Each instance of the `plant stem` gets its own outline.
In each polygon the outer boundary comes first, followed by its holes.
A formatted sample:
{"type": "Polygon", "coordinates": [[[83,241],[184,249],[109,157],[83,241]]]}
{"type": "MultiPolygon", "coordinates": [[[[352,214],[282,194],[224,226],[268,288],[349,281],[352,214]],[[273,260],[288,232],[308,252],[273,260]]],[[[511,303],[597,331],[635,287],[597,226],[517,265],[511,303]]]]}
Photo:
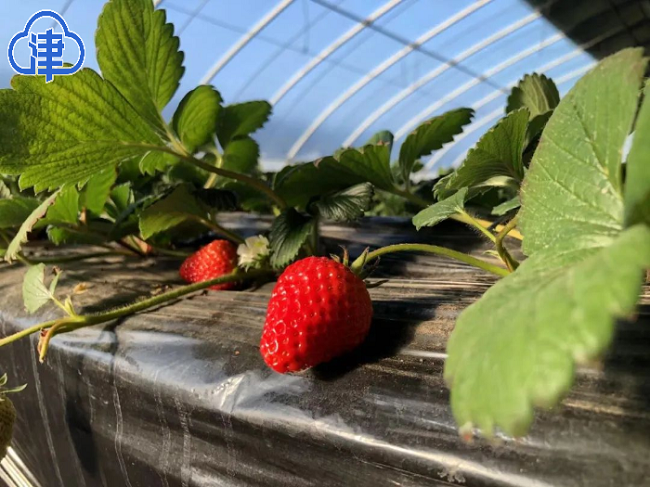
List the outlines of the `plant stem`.
{"type": "MultiPolygon", "coordinates": [[[[523,240],[523,236],[518,230],[513,228],[506,236],[508,236],[514,238],[518,240],[523,240]]],[[[485,220],[483,220],[477,219],[478,222],[482,224],[486,224],[486,228],[492,226],[492,223],[485,220]]],[[[494,226],[495,231],[500,232],[504,230],[505,226],[501,224],[494,226]]]]}
{"type": "Polygon", "coordinates": [[[490,240],[496,244],[496,237],[489,229],[485,227],[465,211],[463,210],[457,214],[459,218],[465,223],[477,229],[490,240]]]}
{"type": "Polygon", "coordinates": [[[48,321],[31,327],[4,338],[0,340],[0,347],[37,332],[51,328],[42,340],[40,353],[42,361],[46,355],[50,340],[63,327],[66,332],[89,326],[100,324],[134,314],[179,298],[192,293],[203,290],[214,285],[268,277],[275,275],[272,271],[264,270],[253,270],[248,272],[236,271],[230,274],[206,281],[183,286],[168,292],[129,304],[119,308],[105,312],[64,318],[48,321]]]}
{"type": "Polygon", "coordinates": [[[106,251],[102,252],[97,252],[85,254],[72,255],[59,257],[27,257],[22,254],[19,254],[24,260],[26,264],[33,265],[37,263],[50,264],[59,264],[80,261],[93,258],[110,256],[114,255],[118,255],[122,256],[127,255],[131,256],[133,254],[127,254],[123,252],[115,251],[106,251]]]}
{"type": "MultiPolygon", "coordinates": [[[[201,168],[211,173],[242,182],[258,190],[266,195],[282,209],[287,208],[286,202],[266,184],[262,181],[244,174],[214,166],[202,161],[187,153],[182,146],[175,145],[174,149],[168,147],[158,146],[145,146],[153,150],[169,153],[201,168]]],[[[142,145],[134,144],[129,144],[139,147],[143,147],[142,145]]]]}
{"type": "Polygon", "coordinates": [[[499,255],[510,271],[513,271],[517,269],[519,265],[519,262],[513,258],[503,244],[505,237],[515,228],[518,219],[518,215],[514,215],[516,216],[510,220],[498,234],[496,237],[495,245],[499,255]]]}
{"type": "Polygon", "coordinates": [[[209,220],[198,216],[192,216],[191,218],[217,233],[224,236],[230,240],[239,244],[244,243],[244,239],[240,236],[233,232],[228,230],[215,222],[209,220]]]}
{"type": "MultiPolygon", "coordinates": [[[[402,190],[399,188],[394,188],[387,192],[403,197],[412,203],[424,209],[433,204],[433,203],[422,198],[407,191],[402,190]]],[[[489,232],[489,228],[494,224],[491,222],[483,219],[475,218],[471,218],[471,223],[465,215],[459,214],[450,216],[450,219],[474,226],[480,226],[489,232]]],[[[517,239],[522,240],[523,236],[515,228],[510,232],[509,236],[517,239]]],[[[501,231],[504,227],[503,225],[498,225],[494,228],[497,232],[501,231]]]]}
{"type": "Polygon", "coordinates": [[[42,330],[50,327],[62,320],[72,320],[72,318],[61,318],[63,319],[52,320],[38,324],[20,331],[4,338],[0,340],[0,347],[7,345],[17,340],[28,336],[34,333],[40,332],[42,330]]]}
{"type": "Polygon", "coordinates": [[[188,294],[206,289],[214,285],[235,282],[273,275],[270,271],[262,270],[254,270],[246,272],[236,271],[228,275],[202,282],[183,286],[177,289],[146,299],[140,301],[136,301],[128,305],[106,312],[88,315],[84,316],[80,316],[78,321],[67,321],[63,323],[53,325],[41,342],[40,358],[41,362],[44,361],[51,338],[57,334],[57,330],[66,324],[67,328],[66,331],[70,331],[111,321],[154,307],[179,298],[188,294]]]}
{"type": "Polygon", "coordinates": [[[179,250],[175,250],[167,249],[159,247],[149,244],[156,253],[167,256],[185,259],[192,253],[186,252],[179,250]]]}
{"type": "Polygon", "coordinates": [[[314,252],[314,255],[318,255],[319,249],[319,224],[320,222],[317,214],[314,218],[312,225],[312,231],[310,235],[310,244],[314,252]]]}
{"type": "Polygon", "coordinates": [[[287,208],[286,202],[266,184],[262,181],[236,172],[221,168],[217,168],[191,156],[185,159],[210,173],[211,172],[221,176],[239,181],[248,185],[258,190],[263,193],[276,203],[276,205],[283,209],[287,208]]]}
{"type": "Polygon", "coordinates": [[[138,257],[146,257],[146,256],[138,247],[137,249],[132,245],[124,239],[121,240],[117,241],[116,240],[116,244],[131,252],[131,255],[134,255],[138,257]]]}
{"type": "Polygon", "coordinates": [[[417,206],[424,208],[429,206],[434,203],[424,199],[414,194],[409,191],[403,190],[395,186],[390,192],[391,193],[404,198],[417,206]]]}
{"type": "MultiPolygon", "coordinates": [[[[217,176],[214,172],[210,174],[208,179],[204,185],[204,188],[208,189],[214,187],[217,180],[217,176]]],[[[214,152],[210,152],[215,158],[215,162],[214,166],[221,169],[223,159],[220,153],[216,149],[214,152]]]]}
{"type": "MultiPolygon", "coordinates": [[[[498,266],[484,261],[464,253],[452,250],[447,248],[434,245],[422,244],[397,244],[384,247],[370,252],[365,258],[366,264],[382,255],[399,252],[422,252],[445,256],[465,263],[481,269],[501,277],[508,275],[510,271],[498,266]]],[[[364,261],[363,255],[354,261],[350,267],[355,272],[360,271],[364,261]]]]}

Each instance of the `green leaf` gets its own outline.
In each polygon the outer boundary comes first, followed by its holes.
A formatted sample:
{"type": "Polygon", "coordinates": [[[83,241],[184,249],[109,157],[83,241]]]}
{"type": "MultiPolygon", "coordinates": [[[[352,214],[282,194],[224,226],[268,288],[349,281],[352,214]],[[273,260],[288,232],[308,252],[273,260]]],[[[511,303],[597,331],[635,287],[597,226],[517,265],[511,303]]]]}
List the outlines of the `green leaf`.
{"type": "MultiPolygon", "coordinates": [[[[44,274],[45,268],[45,264],[37,264],[29,268],[24,277],[23,284],[23,300],[26,310],[30,313],[34,313],[48,302],[51,298],[52,294],[45,285],[44,281],[45,277],[44,274]]],[[[56,286],[57,276],[53,279],[54,287],[56,286]]]]}
{"type": "Polygon", "coordinates": [[[553,110],[560,103],[560,95],[554,82],[549,78],[542,74],[532,73],[534,74],[524,76],[519,82],[517,86],[513,88],[508,98],[507,103],[506,112],[511,112],[523,108],[527,108],[529,112],[531,120],[538,116],[553,110]]]}
{"type": "Polygon", "coordinates": [[[39,205],[39,201],[35,198],[15,197],[11,199],[0,199],[0,229],[3,229],[17,227],[21,225],[39,205]]]}
{"type": "Polygon", "coordinates": [[[608,241],[618,235],[623,227],[623,198],[621,192],[621,162],[624,143],[632,127],[637,107],[640,85],[646,63],[640,49],[626,49],[601,61],[593,70],[582,78],[561,101],[548,123],[532,160],[522,191],[521,230],[524,235],[523,248],[527,255],[562,243],[571,242],[576,246],[593,241],[608,241]]]}
{"type": "Polygon", "coordinates": [[[527,108],[529,111],[529,125],[527,130],[526,145],[542,132],[554,109],[558,104],[560,100],[560,96],[556,86],[552,80],[544,75],[534,73],[531,75],[525,75],[516,87],[512,90],[507,102],[506,112],[510,112],[522,108],[527,108]]]}
{"type": "Polygon", "coordinates": [[[516,272],[503,279],[487,291],[482,298],[461,313],[447,346],[448,358],[445,365],[445,379],[451,387],[451,404],[456,421],[464,431],[477,426],[488,437],[497,426],[508,434],[516,436],[524,435],[533,418],[533,406],[550,407],[556,404],[572,385],[575,363],[585,364],[602,354],[612,338],[616,318],[628,317],[634,309],[642,283],[642,270],[650,266],[650,229],[641,224],[623,232],[609,247],[560,251],[556,249],[541,251],[522,263],[516,272]]]}
{"type": "Polygon", "coordinates": [[[462,188],[452,196],[436,203],[421,211],[413,217],[412,221],[418,231],[424,226],[433,226],[455,214],[464,210],[464,204],[468,192],[468,188],[462,188]]]}
{"type": "Polygon", "coordinates": [[[518,195],[494,207],[491,214],[498,216],[502,216],[511,211],[521,206],[520,197],[518,195]]]}
{"type": "Polygon", "coordinates": [[[271,250],[272,250],[271,263],[275,268],[281,268],[290,263],[298,254],[302,246],[306,241],[312,231],[314,220],[310,217],[304,216],[291,208],[284,212],[275,219],[270,231],[269,237],[271,250]]]}
{"type": "Polygon", "coordinates": [[[238,207],[245,211],[263,213],[272,213],[268,197],[249,185],[236,181],[223,178],[220,182],[220,188],[231,192],[236,195],[237,203],[238,207]]]}
{"type": "Polygon", "coordinates": [[[216,133],[218,119],[221,108],[221,96],[212,86],[202,85],[187,94],[180,103],[173,117],[172,127],[189,153],[194,153],[197,148],[211,141],[216,133]]]}
{"type": "Polygon", "coordinates": [[[525,146],[528,146],[529,143],[542,132],[551,116],[552,116],[552,111],[537,116],[531,119],[529,122],[526,134],[526,142],[525,146]]]}
{"type": "Polygon", "coordinates": [[[245,174],[250,174],[257,168],[259,156],[259,146],[254,140],[247,136],[243,136],[235,139],[230,142],[225,149],[222,158],[222,168],[245,174]]]}
{"type": "Polygon", "coordinates": [[[10,262],[14,260],[19,252],[23,243],[27,242],[28,235],[34,226],[46,213],[48,209],[55,201],[60,194],[60,190],[54,193],[45,200],[37,207],[32,212],[25,220],[20,227],[17,233],[9,245],[4,256],[5,261],[10,262]]]}
{"type": "Polygon", "coordinates": [[[522,158],[528,122],[528,110],[520,109],[509,114],[501,120],[482,137],[474,148],[469,151],[463,164],[452,174],[444,178],[436,185],[437,193],[446,197],[451,191],[458,190],[464,187],[472,187],[484,183],[497,176],[506,176],[517,182],[522,182],[524,175],[524,168],[522,158]]]}
{"type": "Polygon", "coordinates": [[[77,244],[100,245],[105,243],[107,239],[104,238],[100,235],[78,231],[65,227],[49,226],[47,229],[47,235],[49,240],[57,246],[64,244],[77,244]]]}
{"type": "MultiPolygon", "coordinates": [[[[196,186],[203,186],[209,179],[211,173],[208,172],[191,163],[181,160],[171,166],[168,172],[168,175],[171,180],[187,183],[192,183],[196,186]]],[[[217,181],[219,181],[218,177],[217,181]]]]}
{"type": "Polygon", "coordinates": [[[423,123],[410,133],[400,148],[399,165],[404,179],[408,180],[416,162],[421,158],[430,154],[434,151],[440,149],[446,143],[453,141],[454,136],[462,132],[464,126],[470,122],[474,113],[472,109],[466,108],[460,108],[432,118],[423,123]]]}
{"type": "Polygon", "coordinates": [[[84,69],[73,75],[56,77],[52,82],[46,84],[44,77],[28,76],[15,76],[12,81],[15,90],[0,90],[0,148],[0,173],[19,175],[21,188],[34,186],[37,191],[84,182],[98,172],[135,157],[141,156],[164,143],[149,123],[142,119],[111,83],[104,80],[92,70],[84,69]]]}
{"type": "Polygon", "coordinates": [[[0,199],[8,199],[12,197],[12,193],[10,187],[2,180],[0,175],[0,199]]]}
{"type": "Polygon", "coordinates": [[[165,152],[157,151],[151,151],[142,158],[139,163],[139,170],[141,174],[152,176],[159,172],[163,172],[171,165],[179,161],[179,159],[173,155],[165,152]]]}
{"type": "Polygon", "coordinates": [[[646,81],[645,96],[636,123],[634,139],[627,159],[624,197],[625,215],[625,223],[629,226],[640,222],[644,222],[650,225],[650,108],[650,83],[646,81]]]}
{"type": "Polygon", "coordinates": [[[276,175],[273,185],[274,191],[280,195],[286,202],[289,207],[304,207],[312,198],[343,189],[352,185],[363,183],[367,179],[352,172],[332,157],[326,157],[313,162],[286,166],[276,175]]]}
{"type": "Polygon", "coordinates": [[[145,240],[156,234],[174,227],[186,221],[195,217],[202,218],[206,218],[206,212],[201,207],[185,185],[180,185],[170,195],[146,208],[140,215],[139,225],[142,236],[145,240]]]}
{"type": "Polygon", "coordinates": [[[337,222],[352,222],[362,217],[369,208],[374,194],[373,186],[367,182],[359,185],[352,186],[342,191],[329,195],[323,197],[314,203],[314,207],[323,218],[337,222]]]}
{"type": "Polygon", "coordinates": [[[126,183],[117,186],[112,189],[110,194],[112,205],[113,203],[114,209],[111,216],[116,217],[118,214],[127,210],[129,206],[133,203],[134,199],[130,184],[126,183]]]}
{"type": "Polygon", "coordinates": [[[220,119],[219,127],[217,132],[219,141],[222,147],[227,147],[231,140],[239,136],[246,136],[260,129],[267,121],[271,113],[272,109],[271,105],[265,101],[251,101],[251,102],[229,105],[223,108],[220,119]]]}
{"type": "Polygon", "coordinates": [[[117,172],[115,168],[107,168],[91,177],[88,181],[81,195],[81,206],[94,214],[99,215],[103,212],[105,204],[109,197],[112,187],[115,183],[117,176],[117,172]]]}
{"type": "Polygon", "coordinates": [[[390,131],[384,130],[376,133],[367,141],[365,145],[386,145],[389,149],[389,154],[392,150],[394,139],[394,135],[390,131]]]}
{"type": "Polygon", "coordinates": [[[78,223],[79,206],[79,193],[75,186],[68,186],[62,189],[57,199],[48,210],[44,220],[49,224],[56,223],[69,223],[75,225],[78,223]]]}
{"type": "Polygon", "coordinates": [[[599,356],[612,339],[615,319],[630,316],[638,298],[643,271],[650,266],[650,228],[642,224],[623,230],[623,199],[620,189],[621,153],[635,115],[640,83],[646,65],[641,49],[627,49],[600,62],[596,68],[580,80],[556,108],[543,134],[522,188],[522,208],[519,219],[524,249],[530,257],[513,273],[496,284],[477,302],[462,313],[449,340],[445,376],[451,387],[452,410],[462,429],[476,426],[489,436],[496,426],[511,435],[523,435],[531,422],[534,406],[550,407],[556,404],[571,385],[576,364],[588,362],[599,356]]]}
{"type": "Polygon", "coordinates": [[[183,53],[179,51],[179,39],[173,35],[173,25],[166,22],[165,10],[154,10],[152,0],[109,0],[99,18],[95,42],[97,50],[97,60],[105,79],[112,83],[141,116],[163,131],[164,126],[160,113],[171,99],[176,91],[183,73],[183,53]]]}
{"type": "Polygon", "coordinates": [[[237,196],[233,191],[229,190],[210,188],[199,188],[193,190],[192,194],[199,202],[203,204],[211,211],[233,211],[237,209],[237,196]]]}
{"type": "Polygon", "coordinates": [[[358,149],[347,149],[340,153],[338,160],[338,164],[340,168],[345,170],[343,174],[351,174],[362,181],[369,182],[381,189],[390,190],[394,187],[394,181],[390,166],[390,151],[388,146],[384,145],[368,145],[358,149]]]}

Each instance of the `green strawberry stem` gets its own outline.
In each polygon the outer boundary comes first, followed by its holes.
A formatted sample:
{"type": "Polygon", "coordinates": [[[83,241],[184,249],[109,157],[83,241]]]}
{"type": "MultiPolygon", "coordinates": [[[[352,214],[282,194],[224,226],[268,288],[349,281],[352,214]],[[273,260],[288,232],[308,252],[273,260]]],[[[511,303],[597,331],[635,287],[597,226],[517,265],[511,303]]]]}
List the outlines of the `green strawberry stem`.
{"type": "MultiPolygon", "coordinates": [[[[493,223],[489,221],[472,217],[464,211],[451,216],[449,218],[459,222],[461,222],[476,228],[494,242],[496,237],[488,230],[492,227],[493,223]]],[[[403,197],[412,203],[422,208],[426,208],[434,203],[407,191],[398,188],[394,188],[390,192],[396,195],[403,197]]],[[[523,238],[520,232],[515,229],[511,229],[508,236],[521,240],[523,238]]],[[[498,232],[502,231],[505,227],[502,225],[497,225],[494,229],[498,232]]]]}
{"type": "Polygon", "coordinates": [[[244,243],[244,239],[239,235],[223,227],[217,223],[201,217],[197,216],[191,216],[190,218],[194,220],[218,234],[223,236],[235,243],[240,244],[244,243]]]}
{"type": "Polygon", "coordinates": [[[0,340],[0,347],[32,334],[48,329],[47,333],[42,338],[40,344],[40,360],[44,361],[51,338],[61,332],[66,332],[111,321],[155,307],[189,294],[206,289],[213,285],[272,277],[276,273],[266,270],[252,270],[247,272],[237,271],[230,274],[206,281],[183,286],[168,292],[142,300],[137,301],[116,309],[104,312],[86,315],[70,316],[41,323],[13,334],[0,340]]]}
{"type": "Polygon", "coordinates": [[[357,273],[361,271],[363,266],[383,255],[399,252],[422,252],[445,256],[465,263],[481,269],[501,277],[507,276],[510,272],[509,270],[487,262],[464,253],[452,250],[447,248],[434,245],[422,244],[395,244],[375,250],[367,254],[363,254],[359,257],[351,264],[350,268],[353,272],[357,273]]]}
{"type": "Polygon", "coordinates": [[[209,164],[187,153],[180,143],[173,143],[173,148],[168,148],[157,146],[151,147],[151,149],[169,153],[184,160],[189,163],[194,165],[208,172],[244,183],[258,190],[274,201],[276,205],[282,209],[286,209],[288,204],[270,187],[265,182],[238,172],[232,171],[209,164]]]}
{"type": "Polygon", "coordinates": [[[496,237],[495,244],[498,253],[503,262],[504,262],[510,271],[516,270],[519,265],[519,262],[511,256],[511,255],[505,247],[503,243],[504,239],[512,229],[514,229],[517,224],[518,219],[518,215],[515,215],[505,227],[500,231],[496,237]]]}
{"type": "Polygon", "coordinates": [[[262,181],[245,175],[240,173],[213,166],[191,156],[188,157],[184,156],[184,159],[209,172],[244,183],[258,190],[263,193],[276,203],[276,205],[282,209],[286,209],[287,205],[285,201],[266,184],[262,181]]]}
{"type": "Polygon", "coordinates": [[[459,218],[463,219],[465,223],[475,228],[492,242],[496,244],[496,238],[495,234],[490,231],[489,228],[483,225],[476,219],[464,210],[462,210],[455,215],[459,218]]]}
{"type": "Polygon", "coordinates": [[[21,253],[19,256],[26,265],[34,265],[39,263],[48,264],[60,264],[73,262],[96,258],[112,256],[132,256],[133,254],[128,253],[117,250],[112,251],[108,250],[106,251],[102,251],[90,253],[55,257],[28,257],[21,253]]]}

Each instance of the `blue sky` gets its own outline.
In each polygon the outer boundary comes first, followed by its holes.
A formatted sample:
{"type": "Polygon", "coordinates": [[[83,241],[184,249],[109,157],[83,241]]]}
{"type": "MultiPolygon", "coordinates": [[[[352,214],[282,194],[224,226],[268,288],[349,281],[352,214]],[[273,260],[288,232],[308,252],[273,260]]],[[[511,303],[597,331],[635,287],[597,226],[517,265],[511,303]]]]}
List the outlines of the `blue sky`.
{"type": "MultiPolygon", "coordinates": [[[[546,74],[560,81],[560,92],[565,93],[594,60],[560,32],[524,0],[348,0],[286,0],[286,6],[221,68],[211,81],[228,103],[257,99],[273,99],[293,76],[366,18],[385,8],[371,28],[365,27],[318,63],[276,102],[272,119],[256,136],[261,145],[263,161],[268,168],[283,165],[291,154],[294,161],[310,160],[331,153],[345,142],[359,145],[380,129],[406,134],[424,119],[461,106],[476,106],[475,124],[463,138],[432,158],[432,172],[461,160],[464,154],[501,115],[509,86],[524,74],[544,69],[546,74]],[[419,39],[424,41],[418,49],[404,48],[419,39]],[[460,61],[459,67],[449,66],[449,60],[460,61]]],[[[167,11],[168,20],[174,23],[185,55],[186,74],[174,99],[166,110],[168,117],[184,94],[205,80],[212,67],[258,23],[278,6],[282,0],[163,0],[159,7],[167,11]]],[[[85,66],[97,69],[94,47],[94,31],[104,0],[26,0],[1,2],[0,9],[0,44],[7,46],[12,36],[23,29],[28,18],[41,8],[61,12],[71,29],[83,38],[87,52],[85,66]]],[[[7,61],[0,63],[0,88],[8,87],[13,73],[7,61]]],[[[75,44],[67,41],[64,60],[75,63],[78,53],[75,44]]],[[[29,54],[25,42],[16,49],[17,60],[26,66],[29,54]]],[[[41,32],[52,26],[51,19],[41,19],[32,29],[41,32]]]]}

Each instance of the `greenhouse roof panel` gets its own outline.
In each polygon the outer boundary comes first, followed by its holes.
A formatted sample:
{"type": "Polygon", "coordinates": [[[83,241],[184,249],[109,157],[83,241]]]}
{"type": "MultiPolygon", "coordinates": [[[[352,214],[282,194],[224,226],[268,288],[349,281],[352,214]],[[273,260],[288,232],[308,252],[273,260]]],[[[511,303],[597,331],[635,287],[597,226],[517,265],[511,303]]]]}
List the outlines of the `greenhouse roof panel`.
{"type": "MultiPolygon", "coordinates": [[[[507,93],[523,74],[535,71],[543,72],[556,79],[563,94],[600,57],[627,45],[649,43],[649,9],[639,1],[619,1],[563,2],[559,0],[465,0],[447,3],[417,0],[159,0],[156,7],[166,9],[185,53],[186,72],[179,90],[164,114],[169,117],[184,94],[200,83],[213,83],[227,103],[266,98],[274,105],[274,115],[257,136],[262,148],[262,164],[275,169],[289,162],[308,160],[332,153],[343,145],[360,145],[379,129],[394,131],[398,147],[408,133],[420,123],[451,108],[470,105],[477,113],[463,136],[431,157],[420,177],[459,162],[467,150],[502,114],[507,93]]],[[[104,0],[25,1],[4,3],[0,10],[0,40],[8,44],[10,38],[38,8],[51,8],[61,13],[85,41],[88,54],[85,65],[97,68],[94,46],[94,28],[104,0]]],[[[0,68],[0,86],[7,87],[13,74],[7,65],[0,68]]]]}

